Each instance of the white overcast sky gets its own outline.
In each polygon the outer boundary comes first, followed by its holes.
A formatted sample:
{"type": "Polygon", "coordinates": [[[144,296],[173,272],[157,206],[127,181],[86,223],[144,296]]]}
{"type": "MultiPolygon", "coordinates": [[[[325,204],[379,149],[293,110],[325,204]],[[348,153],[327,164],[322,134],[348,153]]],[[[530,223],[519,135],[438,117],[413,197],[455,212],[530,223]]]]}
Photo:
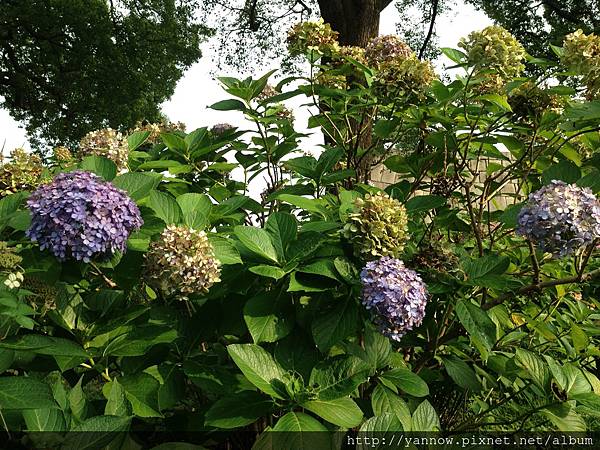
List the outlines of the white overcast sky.
{"type": "MultiPolygon", "coordinates": [[[[204,126],[211,126],[217,123],[224,122],[241,125],[242,120],[241,116],[231,112],[221,112],[210,110],[208,106],[227,97],[226,93],[222,91],[218,82],[214,80],[211,74],[215,66],[211,61],[212,57],[209,43],[203,45],[204,56],[185,73],[183,78],[178,82],[175,92],[171,99],[163,104],[163,110],[171,121],[180,121],[186,124],[188,131],[204,126]]],[[[460,38],[475,30],[483,28],[492,22],[482,13],[458,0],[457,5],[451,13],[445,15],[439,19],[436,28],[442,47],[456,47],[460,38]]],[[[24,130],[11,118],[6,110],[0,109],[0,148],[4,147],[4,154],[16,147],[29,148],[24,130]]],[[[380,30],[381,34],[394,34],[399,17],[395,7],[391,5],[382,13],[380,30]]],[[[296,126],[301,129],[306,126],[309,113],[295,109],[296,126]]],[[[440,61],[437,65],[443,65],[444,61],[440,61]]]]}

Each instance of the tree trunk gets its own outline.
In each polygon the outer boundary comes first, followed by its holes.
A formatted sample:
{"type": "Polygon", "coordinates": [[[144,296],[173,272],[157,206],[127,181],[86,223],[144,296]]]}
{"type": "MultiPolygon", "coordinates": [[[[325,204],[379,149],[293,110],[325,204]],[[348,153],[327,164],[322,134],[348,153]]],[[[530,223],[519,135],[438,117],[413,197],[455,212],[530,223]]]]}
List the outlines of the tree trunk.
{"type": "Polygon", "coordinates": [[[334,30],[339,33],[339,40],[342,45],[349,45],[365,47],[370,40],[378,35],[380,12],[391,2],[378,0],[319,0],[320,11],[324,21],[330,24],[334,30]]]}
{"type": "MultiPolygon", "coordinates": [[[[330,24],[333,30],[338,31],[340,44],[362,47],[366,47],[371,39],[378,36],[380,15],[384,8],[388,6],[392,0],[319,0],[320,12],[325,22],[330,24]]],[[[356,120],[351,120],[353,131],[358,140],[358,148],[367,149],[372,143],[372,124],[370,120],[363,124],[362,133],[360,129],[360,125],[356,120]]],[[[356,171],[359,182],[368,182],[371,173],[373,158],[368,156],[359,163],[355,163],[353,167],[356,171]]]]}

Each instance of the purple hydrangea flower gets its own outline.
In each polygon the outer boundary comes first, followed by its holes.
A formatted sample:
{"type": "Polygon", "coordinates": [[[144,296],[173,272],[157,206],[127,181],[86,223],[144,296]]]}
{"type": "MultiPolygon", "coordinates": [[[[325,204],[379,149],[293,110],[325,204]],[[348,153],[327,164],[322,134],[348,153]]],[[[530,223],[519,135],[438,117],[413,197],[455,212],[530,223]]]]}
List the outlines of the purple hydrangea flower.
{"type": "Polygon", "coordinates": [[[589,189],[566,183],[562,181],[553,180],[551,183],[530,194],[527,204],[520,211],[518,215],[518,222],[517,233],[528,238],[542,251],[551,253],[556,257],[565,257],[578,249],[591,243],[600,236],[600,203],[596,197],[589,189]]]}
{"type": "Polygon", "coordinates": [[[426,285],[415,271],[406,268],[401,260],[385,256],[377,260],[368,262],[362,271],[360,277],[363,285],[362,300],[363,305],[372,313],[374,323],[384,335],[394,340],[398,341],[409,331],[421,325],[424,317],[428,296],[426,285]]]}
{"type": "Polygon", "coordinates": [[[117,251],[124,252],[126,248],[126,242],[131,232],[140,228],[143,223],[139,209],[124,191],[116,188],[110,183],[91,173],[83,171],[58,174],[51,183],[42,186],[32,193],[27,202],[32,218],[31,225],[25,234],[33,241],[38,242],[42,250],[48,249],[61,261],[71,258],[88,262],[93,258],[106,259],[117,251]]]}

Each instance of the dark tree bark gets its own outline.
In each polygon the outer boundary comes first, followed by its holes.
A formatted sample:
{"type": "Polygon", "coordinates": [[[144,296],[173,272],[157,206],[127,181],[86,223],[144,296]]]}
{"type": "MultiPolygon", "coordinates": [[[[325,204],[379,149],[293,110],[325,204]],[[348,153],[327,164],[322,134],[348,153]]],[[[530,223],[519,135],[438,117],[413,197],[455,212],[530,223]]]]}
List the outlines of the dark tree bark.
{"type": "Polygon", "coordinates": [[[342,45],[352,45],[361,47],[365,47],[370,39],[377,36],[379,31],[379,20],[381,11],[390,4],[392,0],[319,0],[318,2],[322,16],[325,22],[329,23],[335,31],[339,32],[339,40],[342,45]]]}

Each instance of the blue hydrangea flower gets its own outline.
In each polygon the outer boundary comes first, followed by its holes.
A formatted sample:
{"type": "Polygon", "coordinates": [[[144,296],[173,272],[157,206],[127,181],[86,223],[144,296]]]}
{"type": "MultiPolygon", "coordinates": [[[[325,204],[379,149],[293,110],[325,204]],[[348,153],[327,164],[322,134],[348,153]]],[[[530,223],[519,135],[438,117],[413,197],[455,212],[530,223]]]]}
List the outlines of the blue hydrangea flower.
{"type": "Polygon", "coordinates": [[[33,241],[38,242],[42,250],[48,249],[61,261],[71,258],[88,262],[92,259],[106,259],[116,252],[126,251],[126,242],[131,232],[140,228],[143,223],[139,209],[124,191],[116,188],[110,183],[91,173],[83,171],[58,174],[51,183],[42,186],[32,193],[27,202],[32,217],[31,225],[25,234],[33,241]]]}
{"type": "Polygon", "coordinates": [[[377,260],[368,262],[362,271],[360,277],[363,285],[362,300],[363,305],[372,313],[373,321],[382,334],[394,340],[398,341],[409,331],[421,325],[425,314],[425,309],[428,299],[428,292],[425,284],[416,272],[405,267],[403,261],[391,257],[385,256],[377,260]]]}
{"type": "Polygon", "coordinates": [[[596,197],[589,189],[566,183],[562,181],[553,180],[551,183],[530,194],[527,204],[520,211],[518,215],[518,222],[517,233],[529,239],[542,251],[551,253],[556,257],[565,257],[578,249],[591,243],[600,236],[600,203],[596,197]]]}

